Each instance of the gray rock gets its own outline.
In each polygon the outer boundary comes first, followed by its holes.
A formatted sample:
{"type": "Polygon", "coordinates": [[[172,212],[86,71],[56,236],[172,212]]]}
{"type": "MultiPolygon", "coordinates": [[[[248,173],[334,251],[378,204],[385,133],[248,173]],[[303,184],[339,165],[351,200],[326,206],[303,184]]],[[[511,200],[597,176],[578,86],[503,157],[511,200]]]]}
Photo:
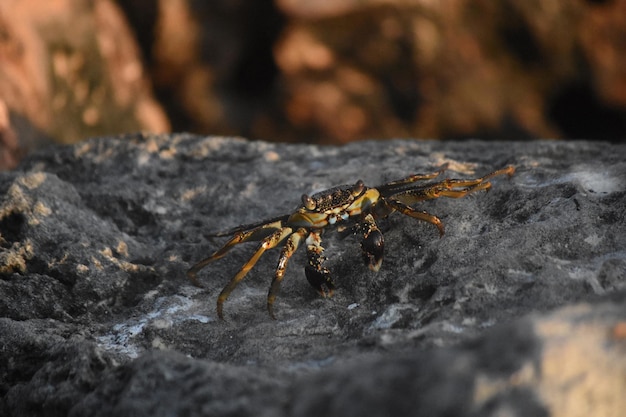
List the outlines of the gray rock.
{"type": "Polygon", "coordinates": [[[532,415],[618,415],[626,406],[626,219],[626,145],[589,142],[442,142],[403,140],[355,143],[342,147],[274,144],[219,137],[130,135],[122,138],[95,139],[72,147],[55,147],[30,157],[17,171],[0,174],[0,414],[61,416],[192,415],[318,416],[407,415],[423,416],[532,415]],[[396,213],[381,222],[387,252],[381,270],[375,274],[362,264],[358,238],[324,234],[325,254],[337,285],[334,298],[321,299],[304,278],[305,251],[293,255],[275,306],[278,320],[271,320],[264,307],[279,251],[268,252],[225,302],[225,321],[216,318],[216,295],[252,253],[254,244],[242,245],[198,273],[205,288],[191,286],[184,272],[226,241],[210,233],[290,212],[300,203],[300,195],[361,179],[372,186],[416,172],[430,172],[448,160],[450,177],[476,177],[512,163],[518,171],[512,178],[495,177],[492,190],[457,199],[440,198],[419,206],[443,220],[447,232],[441,240],[435,227],[396,213]]]}

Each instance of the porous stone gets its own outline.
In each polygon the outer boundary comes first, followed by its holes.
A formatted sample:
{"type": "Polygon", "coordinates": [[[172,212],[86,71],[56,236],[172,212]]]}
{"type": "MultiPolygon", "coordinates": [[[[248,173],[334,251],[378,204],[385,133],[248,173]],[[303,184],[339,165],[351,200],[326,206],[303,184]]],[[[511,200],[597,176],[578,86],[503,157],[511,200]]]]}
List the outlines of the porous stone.
{"type": "Polygon", "coordinates": [[[237,138],[140,134],[91,140],[74,146],[50,148],[29,157],[17,170],[0,174],[0,415],[95,416],[152,415],[357,416],[379,414],[429,416],[519,415],[618,416],[625,409],[626,341],[626,146],[594,142],[371,141],[334,147],[253,142],[237,138]],[[338,287],[333,298],[321,299],[304,278],[305,253],[297,252],[291,260],[275,307],[278,320],[270,319],[264,306],[279,251],[268,252],[225,302],[223,322],[215,316],[216,295],[251,255],[254,244],[241,245],[197,274],[205,288],[191,286],[184,271],[225,242],[211,233],[290,212],[301,202],[299,196],[360,179],[372,186],[417,172],[431,172],[446,161],[451,168],[444,176],[459,178],[477,177],[512,163],[517,168],[513,178],[494,177],[492,190],[457,199],[440,198],[418,206],[442,218],[447,233],[440,239],[436,227],[396,213],[379,223],[385,237],[386,257],[378,274],[363,266],[357,237],[340,238],[333,230],[324,234],[325,255],[338,287]]]}

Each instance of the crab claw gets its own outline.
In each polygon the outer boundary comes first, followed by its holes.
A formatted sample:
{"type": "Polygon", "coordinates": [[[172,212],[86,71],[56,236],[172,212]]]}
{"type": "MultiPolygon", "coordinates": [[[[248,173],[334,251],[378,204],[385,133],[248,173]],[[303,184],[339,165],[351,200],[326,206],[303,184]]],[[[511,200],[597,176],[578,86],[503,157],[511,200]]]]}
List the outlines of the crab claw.
{"type": "Polygon", "coordinates": [[[384,238],[381,232],[376,228],[365,235],[361,244],[363,260],[370,270],[377,272],[380,268],[382,264],[384,253],[384,238]]]}
{"type": "Polygon", "coordinates": [[[311,266],[307,265],[305,268],[305,274],[310,285],[317,290],[320,295],[325,298],[332,297],[335,287],[334,283],[331,277],[330,271],[326,268],[317,269],[311,266]]]}

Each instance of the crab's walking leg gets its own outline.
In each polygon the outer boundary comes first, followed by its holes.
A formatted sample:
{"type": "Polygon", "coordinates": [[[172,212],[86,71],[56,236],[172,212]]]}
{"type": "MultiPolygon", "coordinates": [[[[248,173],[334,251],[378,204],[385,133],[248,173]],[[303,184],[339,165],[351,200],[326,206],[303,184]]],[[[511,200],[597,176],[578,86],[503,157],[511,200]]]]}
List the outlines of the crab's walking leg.
{"type": "Polygon", "coordinates": [[[289,259],[297,249],[301,241],[307,235],[307,229],[301,228],[289,236],[281,252],[281,253],[275,275],[270,288],[267,299],[267,309],[272,319],[276,319],[273,308],[274,302],[279,290],[289,259]]]}
{"type": "Polygon", "coordinates": [[[195,264],[187,271],[187,275],[194,285],[201,287],[202,285],[198,282],[196,274],[210,263],[221,258],[231,249],[238,244],[249,241],[258,241],[265,238],[272,233],[282,228],[282,224],[280,221],[276,221],[250,230],[238,231],[224,246],[208,257],[195,264]]]}
{"type": "Polygon", "coordinates": [[[418,211],[400,201],[396,200],[388,200],[386,203],[392,208],[397,211],[403,214],[419,220],[425,221],[434,225],[438,228],[440,237],[444,235],[444,228],[443,224],[439,218],[424,211],[418,211]]]}
{"type": "Polygon", "coordinates": [[[276,231],[270,235],[264,238],[253,255],[241,268],[231,280],[223,289],[220,293],[217,300],[217,313],[219,318],[223,320],[223,304],[233,290],[257,262],[264,252],[278,245],[283,240],[292,233],[292,229],[287,226],[276,231]]]}
{"type": "Polygon", "coordinates": [[[508,166],[493,172],[481,178],[473,179],[447,179],[443,181],[416,189],[403,191],[394,195],[387,200],[386,204],[393,209],[411,217],[431,223],[437,227],[441,237],[444,233],[444,226],[439,218],[424,211],[418,211],[407,205],[417,202],[441,197],[460,198],[470,193],[482,190],[487,190],[492,186],[488,180],[496,176],[505,174],[511,177],[515,171],[514,166],[508,166]]]}
{"type": "Polygon", "coordinates": [[[508,166],[504,168],[493,172],[483,177],[475,179],[448,179],[416,189],[403,191],[393,196],[393,198],[404,203],[411,204],[417,202],[441,197],[460,198],[470,193],[482,190],[490,190],[491,184],[488,180],[496,176],[505,174],[511,177],[515,171],[514,166],[508,166]]]}
{"type": "Polygon", "coordinates": [[[515,172],[515,166],[511,165],[506,166],[506,167],[488,174],[483,177],[482,178],[483,181],[487,180],[496,176],[503,175],[507,175],[508,177],[512,177],[515,172]]]}
{"type": "Polygon", "coordinates": [[[427,174],[415,174],[399,180],[389,182],[377,188],[380,190],[388,190],[397,187],[405,186],[414,182],[426,180],[435,178],[445,172],[448,167],[448,163],[444,163],[437,171],[427,174]]]}
{"type": "Polygon", "coordinates": [[[470,193],[482,190],[489,190],[492,185],[488,180],[496,176],[505,174],[511,177],[516,169],[512,166],[505,167],[505,168],[495,171],[480,178],[474,179],[447,179],[439,183],[437,183],[423,190],[427,198],[436,198],[442,196],[453,198],[460,198],[470,193]],[[464,187],[466,188],[457,189],[460,187],[464,187]]]}
{"type": "Polygon", "coordinates": [[[333,295],[335,287],[329,270],[322,265],[326,259],[323,255],[324,248],[321,245],[321,231],[312,231],[306,239],[308,259],[308,263],[305,269],[305,274],[310,285],[315,288],[322,297],[330,297],[333,295]]]}

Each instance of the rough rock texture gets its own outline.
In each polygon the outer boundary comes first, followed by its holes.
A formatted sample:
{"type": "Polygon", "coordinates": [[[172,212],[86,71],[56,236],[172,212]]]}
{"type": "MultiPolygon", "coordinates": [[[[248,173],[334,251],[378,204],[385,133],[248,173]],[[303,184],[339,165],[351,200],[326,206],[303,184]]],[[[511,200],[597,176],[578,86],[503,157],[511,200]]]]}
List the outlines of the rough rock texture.
{"type": "Polygon", "coordinates": [[[340,416],[387,415],[444,416],[532,415],[541,416],[620,416],[626,408],[626,152],[626,146],[584,142],[442,142],[403,140],[355,143],[342,147],[273,144],[217,137],[141,135],[93,140],[74,146],[52,148],[29,157],[18,170],[0,175],[0,416],[162,416],[171,415],[340,416]],[[429,172],[447,160],[453,177],[477,176],[511,163],[518,168],[513,178],[495,178],[493,190],[461,199],[437,199],[422,207],[442,218],[447,232],[440,240],[434,226],[397,214],[380,223],[386,238],[386,258],[379,273],[370,272],[362,263],[357,239],[327,232],[324,246],[338,287],[333,299],[320,299],[303,277],[304,254],[299,252],[292,259],[276,305],[278,320],[270,320],[265,310],[265,299],[278,252],[267,253],[225,303],[225,322],[215,318],[215,296],[250,255],[251,245],[242,245],[200,273],[205,289],[190,286],[184,270],[224,242],[208,233],[288,212],[299,203],[299,194],[361,179],[373,185],[416,172],[429,172]]]}

